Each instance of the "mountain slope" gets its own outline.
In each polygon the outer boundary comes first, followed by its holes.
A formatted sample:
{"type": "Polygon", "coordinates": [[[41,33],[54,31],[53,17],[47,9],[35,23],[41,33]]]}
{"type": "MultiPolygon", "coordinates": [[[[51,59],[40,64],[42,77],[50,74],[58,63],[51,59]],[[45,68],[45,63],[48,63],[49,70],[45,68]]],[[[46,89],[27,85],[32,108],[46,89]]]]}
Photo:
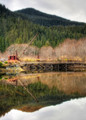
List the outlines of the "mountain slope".
{"type": "MultiPolygon", "coordinates": [[[[71,25],[71,24],[66,26],[66,24],[62,26],[62,25],[59,24],[59,25],[49,26],[49,23],[48,25],[49,27],[41,25],[35,24],[27,18],[27,16],[19,14],[21,13],[12,12],[6,8],[2,5],[0,5],[0,12],[1,10],[0,19],[0,50],[1,52],[5,51],[6,48],[12,44],[16,44],[29,43],[29,42],[38,32],[38,35],[34,42],[31,44],[41,48],[39,47],[45,46],[49,46],[55,47],[61,43],[67,38],[75,39],[78,40],[80,38],[86,37],[86,26],[85,24],[77,23],[79,25],[71,25]]],[[[45,19],[47,15],[47,18],[51,19],[51,18],[50,14],[48,17],[47,14],[42,15],[45,19]]],[[[36,15],[40,16],[41,13],[36,11],[36,15]]],[[[53,17],[52,15],[52,20],[54,17],[58,18],[55,16],[53,17]]],[[[34,13],[29,13],[32,14],[34,13]]],[[[34,18],[34,16],[32,17],[34,18]]],[[[36,19],[32,19],[34,20],[36,19]]]]}
{"type": "Polygon", "coordinates": [[[56,26],[60,25],[64,26],[73,25],[82,25],[85,23],[76,22],[68,20],[58,16],[52,15],[47,14],[39,11],[32,8],[28,8],[24,9],[16,11],[16,13],[20,13],[23,17],[24,16],[33,22],[33,23],[42,25],[47,26],[54,26],[52,25],[56,26]]]}

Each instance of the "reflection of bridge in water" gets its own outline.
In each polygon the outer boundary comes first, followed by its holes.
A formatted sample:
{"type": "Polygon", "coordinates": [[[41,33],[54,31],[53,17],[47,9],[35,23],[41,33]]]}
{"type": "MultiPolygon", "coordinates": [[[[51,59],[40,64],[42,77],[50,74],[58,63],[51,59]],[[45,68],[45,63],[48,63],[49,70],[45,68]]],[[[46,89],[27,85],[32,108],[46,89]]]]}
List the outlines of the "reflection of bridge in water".
{"type": "Polygon", "coordinates": [[[86,63],[77,63],[79,62],[73,63],[74,62],[68,63],[64,63],[60,62],[62,63],[58,63],[54,62],[56,63],[50,62],[45,62],[47,63],[41,62],[37,62],[39,63],[26,63],[21,66],[25,71],[66,71],[64,72],[69,71],[86,71],[86,63]]]}

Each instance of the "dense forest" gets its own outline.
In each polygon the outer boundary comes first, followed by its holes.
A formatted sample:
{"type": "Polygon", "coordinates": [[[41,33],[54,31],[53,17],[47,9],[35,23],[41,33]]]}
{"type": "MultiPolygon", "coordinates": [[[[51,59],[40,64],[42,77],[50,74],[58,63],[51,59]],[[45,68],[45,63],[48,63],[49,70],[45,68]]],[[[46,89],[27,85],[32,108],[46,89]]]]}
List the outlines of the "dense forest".
{"type": "Polygon", "coordinates": [[[67,38],[73,39],[73,38],[77,40],[80,38],[86,37],[86,24],[84,23],[74,22],[64,19],[60,17],[49,15],[38,11],[34,9],[29,9],[30,10],[28,13],[28,9],[23,10],[19,11],[11,12],[13,11],[8,10],[5,6],[0,4],[0,51],[3,52],[7,49],[6,48],[12,44],[19,43],[29,43],[30,40],[37,34],[38,34],[37,38],[35,40],[32,44],[38,47],[47,46],[52,45],[50,46],[54,47],[58,46],[61,43],[67,38]]]}

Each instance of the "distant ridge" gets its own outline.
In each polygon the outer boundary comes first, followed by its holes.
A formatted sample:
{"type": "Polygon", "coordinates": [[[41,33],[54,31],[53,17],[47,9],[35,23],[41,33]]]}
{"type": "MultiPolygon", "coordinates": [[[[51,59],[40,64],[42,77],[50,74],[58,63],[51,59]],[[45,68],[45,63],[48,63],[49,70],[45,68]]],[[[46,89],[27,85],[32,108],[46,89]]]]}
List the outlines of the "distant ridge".
{"type": "Polygon", "coordinates": [[[56,26],[60,25],[64,26],[75,25],[83,25],[84,23],[72,21],[66,19],[58,16],[54,15],[47,14],[33,8],[25,8],[27,9],[22,9],[14,12],[18,13],[22,14],[21,15],[26,17],[28,19],[32,21],[33,23],[38,24],[45,26],[56,26]]]}

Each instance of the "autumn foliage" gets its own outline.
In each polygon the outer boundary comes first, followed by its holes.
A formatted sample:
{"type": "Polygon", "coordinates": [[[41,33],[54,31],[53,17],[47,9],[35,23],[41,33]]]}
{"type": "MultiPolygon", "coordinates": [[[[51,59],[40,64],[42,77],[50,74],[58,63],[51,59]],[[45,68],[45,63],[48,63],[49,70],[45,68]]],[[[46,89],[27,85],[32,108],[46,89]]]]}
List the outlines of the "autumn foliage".
{"type": "Polygon", "coordinates": [[[12,45],[8,48],[7,49],[2,55],[2,56],[7,58],[8,55],[14,55],[17,50],[18,55],[20,58],[24,58],[29,59],[27,58],[33,59],[37,59],[39,55],[39,59],[41,60],[45,59],[43,60],[55,60],[57,59],[62,60],[66,59],[65,60],[71,59],[78,60],[76,59],[81,60],[85,59],[83,60],[85,60],[86,56],[86,38],[78,40],[72,39],[66,39],[63,43],[58,46],[54,48],[53,48],[50,46],[44,46],[40,48],[38,48],[35,46],[29,46],[26,44],[16,44],[12,45]]]}

